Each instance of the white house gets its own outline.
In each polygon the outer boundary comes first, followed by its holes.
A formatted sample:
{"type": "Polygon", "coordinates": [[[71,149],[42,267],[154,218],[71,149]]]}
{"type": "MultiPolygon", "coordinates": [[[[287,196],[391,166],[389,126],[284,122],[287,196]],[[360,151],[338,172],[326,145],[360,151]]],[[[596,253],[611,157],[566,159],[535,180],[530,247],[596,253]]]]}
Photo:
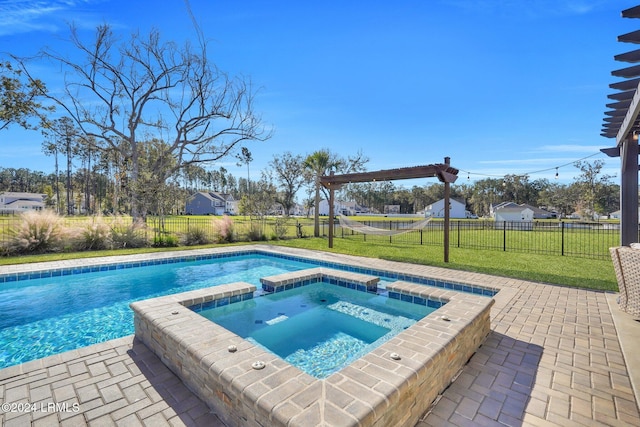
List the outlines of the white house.
{"type": "Polygon", "coordinates": [[[518,215],[512,213],[527,208],[531,210],[533,214],[531,221],[534,219],[548,219],[557,217],[557,213],[548,211],[544,209],[539,208],[526,204],[517,204],[513,202],[502,202],[495,205],[490,205],[490,215],[495,218],[496,212],[499,210],[506,208],[513,210],[511,214],[506,214],[507,211],[505,211],[505,215],[513,216],[514,217],[518,215]]]}
{"type": "MultiPolygon", "coordinates": [[[[425,217],[444,218],[445,213],[444,212],[445,208],[444,198],[434,203],[425,207],[425,217]]],[[[466,218],[467,216],[465,203],[457,199],[451,198],[450,201],[450,218],[466,218]]]]}
{"type": "Polygon", "coordinates": [[[32,210],[43,210],[45,207],[45,202],[46,194],[19,192],[4,192],[0,194],[0,213],[5,214],[16,214],[32,210]]]}
{"type": "Polygon", "coordinates": [[[221,215],[226,214],[235,215],[237,212],[237,203],[231,194],[212,192],[198,192],[191,196],[187,201],[185,211],[187,214],[198,215],[221,215]]]}
{"type": "MultiPolygon", "coordinates": [[[[356,215],[357,213],[362,211],[362,209],[356,202],[334,201],[334,215],[340,215],[340,214],[349,216],[352,215],[356,215]]],[[[329,204],[327,200],[321,200],[319,206],[319,215],[329,215],[329,204]]],[[[314,208],[311,207],[310,214],[314,215],[314,208]]]]}
{"type": "Polygon", "coordinates": [[[534,213],[532,209],[525,207],[519,206],[514,207],[503,207],[498,209],[494,211],[494,218],[496,222],[500,221],[517,222],[532,222],[534,213]]]}

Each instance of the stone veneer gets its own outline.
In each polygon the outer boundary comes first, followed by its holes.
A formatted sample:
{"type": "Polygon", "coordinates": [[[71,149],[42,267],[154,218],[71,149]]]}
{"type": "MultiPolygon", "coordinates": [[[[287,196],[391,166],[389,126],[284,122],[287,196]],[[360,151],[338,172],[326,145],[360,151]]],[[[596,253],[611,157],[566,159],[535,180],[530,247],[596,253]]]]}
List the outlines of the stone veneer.
{"type": "MultiPolygon", "coordinates": [[[[386,286],[389,295],[405,300],[436,300],[444,305],[392,339],[324,380],[317,379],[301,371],[270,352],[256,346],[198,314],[194,310],[253,297],[256,286],[240,282],[131,303],[135,316],[135,334],[195,393],[229,426],[342,426],[349,425],[372,426],[414,426],[436,398],[452,381],[490,332],[490,309],[495,300],[487,297],[399,281],[386,286]],[[264,363],[264,369],[254,369],[252,365],[259,361],[264,363]]],[[[352,273],[323,269],[320,273],[347,280],[352,273]]],[[[291,280],[292,273],[280,279],[291,280]]]]}

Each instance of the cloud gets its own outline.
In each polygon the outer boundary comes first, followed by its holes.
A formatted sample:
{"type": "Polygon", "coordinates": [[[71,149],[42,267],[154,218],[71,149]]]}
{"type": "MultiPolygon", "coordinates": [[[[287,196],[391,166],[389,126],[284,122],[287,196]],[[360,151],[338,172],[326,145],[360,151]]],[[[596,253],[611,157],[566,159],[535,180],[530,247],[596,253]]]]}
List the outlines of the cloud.
{"type": "MultiPolygon", "coordinates": [[[[34,31],[41,31],[54,32],[64,26],[60,24],[71,21],[77,13],[77,7],[97,2],[90,0],[56,0],[52,1],[32,0],[7,0],[0,3],[0,36],[26,33],[34,31]]],[[[86,22],[85,18],[77,20],[79,22],[86,22]]]]}
{"type": "Polygon", "coordinates": [[[540,153],[544,152],[555,153],[581,153],[586,154],[595,153],[599,152],[600,148],[605,148],[602,146],[585,145],[575,144],[560,144],[556,145],[544,145],[529,151],[531,153],[540,153]]]}
{"type": "Polygon", "coordinates": [[[495,165],[520,165],[524,166],[531,165],[540,165],[559,164],[569,162],[576,159],[568,158],[551,158],[547,157],[545,158],[527,158],[513,159],[491,160],[481,160],[477,162],[478,164],[495,165]]]}
{"type": "Polygon", "coordinates": [[[539,18],[547,16],[583,15],[593,12],[602,6],[606,5],[606,0],[504,0],[500,1],[490,0],[441,0],[445,3],[469,13],[469,12],[504,16],[516,16],[532,18],[539,18]]]}

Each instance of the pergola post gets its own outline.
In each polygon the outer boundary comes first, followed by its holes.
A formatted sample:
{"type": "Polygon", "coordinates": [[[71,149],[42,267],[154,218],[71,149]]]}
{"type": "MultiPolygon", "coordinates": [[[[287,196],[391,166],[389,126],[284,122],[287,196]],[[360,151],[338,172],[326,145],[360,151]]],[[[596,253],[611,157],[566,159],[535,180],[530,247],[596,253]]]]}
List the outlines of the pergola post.
{"type": "MultiPolygon", "coordinates": [[[[329,244],[329,248],[333,248],[334,228],[334,214],[335,216],[334,207],[334,186],[330,186],[329,191],[329,229],[328,234],[329,244]]],[[[334,176],[334,171],[330,171],[330,176],[334,176]]]]}
{"type": "MultiPolygon", "coordinates": [[[[449,251],[450,217],[450,184],[448,181],[444,181],[444,241],[444,262],[447,263],[449,262],[449,251]]],[[[444,161],[445,165],[450,166],[450,158],[445,156],[444,161]]]]}
{"type": "Polygon", "coordinates": [[[621,166],[621,178],[620,201],[621,214],[620,221],[620,244],[625,246],[638,241],[638,169],[639,165],[638,158],[639,152],[638,143],[633,137],[631,132],[623,142],[620,150],[621,166]]]}

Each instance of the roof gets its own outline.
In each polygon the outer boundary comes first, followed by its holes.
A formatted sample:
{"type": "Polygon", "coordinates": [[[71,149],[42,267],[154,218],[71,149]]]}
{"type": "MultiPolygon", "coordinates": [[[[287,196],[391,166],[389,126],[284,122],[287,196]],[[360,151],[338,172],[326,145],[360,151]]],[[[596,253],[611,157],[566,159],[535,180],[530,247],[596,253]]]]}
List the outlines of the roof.
{"type": "Polygon", "coordinates": [[[216,200],[225,202],[228,201],[234,201],[234,200],[231,194],[225,193],[211,192],[201,191],[197,193],[194,196],[199,194],[211,200],[216,200]]]}
{"type": "Polygon", "coordinates": [[[39,207],[44,205],[44,201],[38,201],[21,199],[17,199],[17,200],[12,201],[1,206],[5,208],[12,208],[19,205],[20,207],[33,206],[39,207]]]}
{"type": "Polygon", "coordinates": [[[511,212],[519,213],[528,210],[532,212],[534,211],[529,207],[516,205],[517,206],[509,206],[501,207],[496,209],[496,213],[500,213],[511,212]]]}
{"type": "Polygon", "coordinates": [[[6,191],[8,192],[2,192],[1,191],[0,196],[10,197],[18,199],[30,199],[39,198],[43,199],[46,198],[46,194],[42,193],[19,192],[10,192],[6,191]]]}
{"type": "MultiPolygon", "coordinates": [[[[620,146],[623,140],[629,135],[640,131],[640,122],[638,118],[640,111],[640,67],[640,49],[634,49],[614,56],[614,60],[632,65],[619,68],[611,72],[612,76],[623,79],[610,84],[609,87],[617,92],[608,95],[608,99],[614,101],[606,104],[607,110],[605,114],[601,135],[608,138],[616,138],[616,146],[620,146]]],[[[640,44],[640,29],[618,36],[618,42],[640,44]]],[[[622,11],[622,18],[640,18],[640,5],[622,11]]],[[[620,151],[613,149],[602,150],[607,154],[618,156],[620,151]]]]}

